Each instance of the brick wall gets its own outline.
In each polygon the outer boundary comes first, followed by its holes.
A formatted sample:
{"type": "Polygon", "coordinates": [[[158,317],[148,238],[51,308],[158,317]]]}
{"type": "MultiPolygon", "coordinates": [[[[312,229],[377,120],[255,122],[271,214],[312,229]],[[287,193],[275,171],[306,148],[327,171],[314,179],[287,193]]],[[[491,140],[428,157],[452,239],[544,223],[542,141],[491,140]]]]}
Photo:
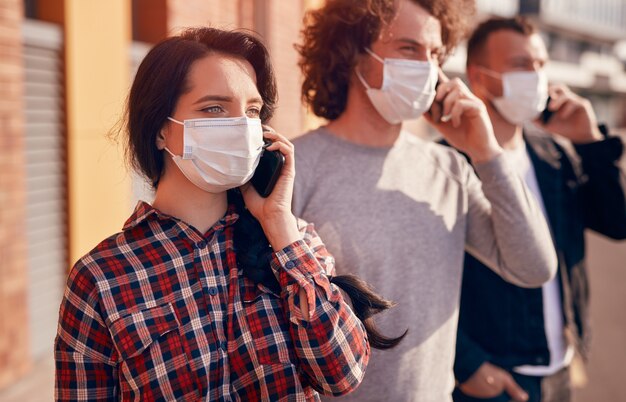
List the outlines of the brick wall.
{"type": "Polygon", "coordinates": [[[239,0],[168,0],[167,5],[168,9],[167,13],[168,17],[168,34],[174,34],[184,27],[195,26],[209,26],[217,28],[233,29],[238,27],[239,17],[239,0]]]}
{"type": "Polygon", "coordinates": [[[206,25],[218,28],[232,29],[239,28],[251,28],[262,36],[270,51],[277,78],[279,95],[279,106],[271,124],[279,131],[289,137],[294,137],[303,131],[303,110],[300,100],[300,88],[301,78],[297,64],[297,54],[293,46],[298,39],[304,8],[302,0],[286,0],[168,0],[168,31],[171,35],[186,26],[206,25]]]}
{"type": "Polygon", "coordinates": [[[24,118],[23,113],[23,76],[21,38],[21,25],[23,17],[22,0],[0,0],[0,389],[10,383],[27,371],[29,367],[27,304],[27,261],[25,233],[25,160],[23,149],[24,118]]]}
{"type": "Polygon", "coordinates": [[[276,114],[272,121],[273,127],[287,137],[292,138],[302,133],[303,128],[304,112],[300,99],[301,75],[297,65],[298,55],[293,45],[299,40],[299,34],[301,27],[304,8],[302,1],[267,0],[265,32],[267,36],[266,42],[269,46],[278,84],[279,102],[276,114]]]}

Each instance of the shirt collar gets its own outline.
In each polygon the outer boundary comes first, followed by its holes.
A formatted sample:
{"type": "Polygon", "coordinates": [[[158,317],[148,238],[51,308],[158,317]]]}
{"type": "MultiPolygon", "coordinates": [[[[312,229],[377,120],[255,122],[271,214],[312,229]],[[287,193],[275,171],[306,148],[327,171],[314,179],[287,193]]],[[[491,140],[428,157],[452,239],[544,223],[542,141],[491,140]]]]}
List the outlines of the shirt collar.
{"type": "MultiPolygon", "coordinates": [[[[148,203],[143,201],[139,201],[130,217],[128,218],[123,227],[123,230],[128,230],[133,228],[153,216],[158,219],[171,220],[184,224],[184,226],[190,226],[177,218],[166,214],[158,210],[148,203]]],[[[229,204],[225,215],[212,226],[207,233],[211,233],[232,225],[238,220],[239,216],[235,205],[231,202],[229,204]]]]}
{"type": "Polygon", "coordinates": [[[127,230],[132,228],[136,226],[145,220],[151,215],[156,213],[157,210],[147,203],[143,201],[139,201],[130,217],[126,221],[123,227],[123,230],[127,230]]]}

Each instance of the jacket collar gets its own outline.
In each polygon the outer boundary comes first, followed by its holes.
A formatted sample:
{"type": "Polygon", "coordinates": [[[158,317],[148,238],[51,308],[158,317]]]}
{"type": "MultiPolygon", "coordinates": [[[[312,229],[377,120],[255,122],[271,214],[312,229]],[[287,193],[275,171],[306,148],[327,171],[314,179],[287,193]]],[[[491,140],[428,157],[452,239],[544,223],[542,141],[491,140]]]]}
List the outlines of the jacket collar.
{"type": "Polygon", "coordinates": [[[563,185],[563,153],[552,139],[545,135],[537,135],[524,133],[524,138],[526,142],[529,155],[534,168],[537,181],[546,211],[547,217],[554,240],[557,245],[562,242],[564,218],[562,214],[563,197],[565,197],[563,185]]]}

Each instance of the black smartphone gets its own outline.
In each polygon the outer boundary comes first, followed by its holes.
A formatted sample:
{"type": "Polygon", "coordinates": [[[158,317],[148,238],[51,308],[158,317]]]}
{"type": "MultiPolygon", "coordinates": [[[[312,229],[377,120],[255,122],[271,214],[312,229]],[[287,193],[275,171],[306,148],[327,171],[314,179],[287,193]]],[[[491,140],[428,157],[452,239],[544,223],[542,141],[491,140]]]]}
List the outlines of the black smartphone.
{"type": "Polygon", "coordinates": [[[252,184],[258,193],[265,198],[270,195],[279,177],[285,161],[284,155],[278,151],[267,151],[267,147],[272,143],[266,140],[265,141],[265,146],[258,165],[252,178],[251,179],[252,184]]]}
{"type": "Polygon", "coordinates": [[[540,118],[541,121],[544,125],[548,123],[552,116],[553,116],[554,112],[549,110],[548,106],[551,100],[551,99],[550,95],[548,97],[545,108],[541,113],[540,118]]]}
{"type": "MultiPolygon", "coordinates": [[[[442,116],[441,116],[443,109],[443,104],[434,100],[431,106],[427,112],[432,118],[435,122],[440,122],[442,116]]],[[[440,77],[439,77],[436,83],[435,87],[435,91],[437,90],[439,86],[441,81],[440,77]]]]}

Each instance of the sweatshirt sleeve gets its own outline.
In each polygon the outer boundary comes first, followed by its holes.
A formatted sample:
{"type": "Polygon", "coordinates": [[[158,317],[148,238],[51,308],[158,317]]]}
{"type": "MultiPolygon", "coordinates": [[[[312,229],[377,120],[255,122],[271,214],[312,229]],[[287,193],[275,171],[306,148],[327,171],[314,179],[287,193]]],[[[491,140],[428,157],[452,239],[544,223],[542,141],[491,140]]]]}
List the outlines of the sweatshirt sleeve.
{"type": "Polygon", "coordinates": [[[468,196],[468,216],[466,242],[466,250],[508,282],[523,287],[539,287],[556,274],[557,261],[550,232],[544,217],[534,197],[520,177],[509,165],[504,155],[499,155],[490,161],[474,165],[479,178],[469,166],[466,177],[468,196]]]}

